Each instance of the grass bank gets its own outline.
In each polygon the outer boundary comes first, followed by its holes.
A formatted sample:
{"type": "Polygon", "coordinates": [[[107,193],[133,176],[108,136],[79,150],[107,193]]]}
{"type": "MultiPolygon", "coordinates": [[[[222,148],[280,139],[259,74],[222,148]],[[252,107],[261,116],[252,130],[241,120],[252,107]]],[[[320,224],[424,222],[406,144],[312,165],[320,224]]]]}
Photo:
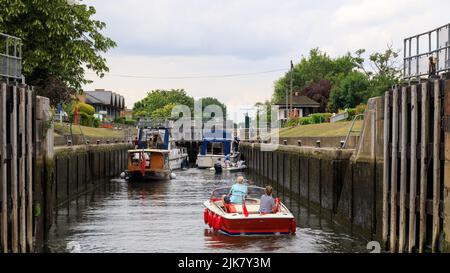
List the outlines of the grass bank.
{"type": "MultiPolygon", "coordinates": [[[[284,128],[280,130],[280,137],[286,137],[284,138],[293,137],[327,137],[342,136],[346,136],[351,126],[352,122],[350,121],[344,121],[342,122],[330,123],[326,123],[306,125],[301,125],[297,127],[289,128],[284,128]]],[[[360,130],[364,121],[359,120],[355,122],[354,130],[360,130]]],[[[356,132],[351,135],[360,135],[356,132]]]]}
{"type": "MultiPolygon", "coordinates": [[[[122,138],[125,136],[123,130],[117,130],[105,128],[96,128],[83,126],[73,125],[72,128],[72,134],[75,135],[79,135],[84,134],[85,137],[100,138],[122,138]]],[[[54,126],[55,130],[55,134],[62,136],[62,135],[66,134],[70,134],[70,130],[67,124],[63,127],[60,123],[55,123],[54,126]]]]}

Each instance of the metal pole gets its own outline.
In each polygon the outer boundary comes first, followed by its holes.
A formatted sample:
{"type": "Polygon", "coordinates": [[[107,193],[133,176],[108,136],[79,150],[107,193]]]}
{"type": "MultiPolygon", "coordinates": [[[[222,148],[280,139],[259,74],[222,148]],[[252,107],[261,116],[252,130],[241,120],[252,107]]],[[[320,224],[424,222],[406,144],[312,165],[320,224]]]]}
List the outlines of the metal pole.
{"type": "Polygon", "coordinates": [[[291,114],[293,109],[292,110],[293,104],[293,67],[294,69],[293,64],[292,60],[291,59],[290,76],[290,105],[289,114],[291,114]]]}

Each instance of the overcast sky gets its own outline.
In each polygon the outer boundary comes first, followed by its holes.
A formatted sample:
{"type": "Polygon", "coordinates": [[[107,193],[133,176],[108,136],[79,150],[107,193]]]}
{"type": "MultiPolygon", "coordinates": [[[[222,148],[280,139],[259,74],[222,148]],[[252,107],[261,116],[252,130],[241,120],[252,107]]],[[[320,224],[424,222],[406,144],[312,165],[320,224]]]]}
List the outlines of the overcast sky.
{"type": "Polygon", "coordinates": [[[274,81],[285,73],[279,69],[288,69],[290,59],[296,62],[312,48],[318,47],[334,56],[364,48],[371,52],[384,50],[388,42],[398,49],[403,48],[403,38],[449,23],[450,0],[331,0],[312,1],[290,0],[150,0],[85,0],[86,4],[95,6],[97,12],[96,19],[106,22],[107,28],[103,33],[117,42],[118,47],[106,54],[111,74],[99,79],[89,73],[88,78],[94,81],[83,89],[105,88],[124,95],[129,108],[153,89],[183,88],[193,97],[213,96],[227,104],[231,118],[240,120],[246,108],[271,97],[274,81]],[[279,70],[263,74],[218,78],[208,76],[252,73],[279,70]],[[149,78],[136,78],[118,77],[117,75],[145,76],[149,78]],[[196,77],[188,79],[160,79],[166,77],[196,77]]]}

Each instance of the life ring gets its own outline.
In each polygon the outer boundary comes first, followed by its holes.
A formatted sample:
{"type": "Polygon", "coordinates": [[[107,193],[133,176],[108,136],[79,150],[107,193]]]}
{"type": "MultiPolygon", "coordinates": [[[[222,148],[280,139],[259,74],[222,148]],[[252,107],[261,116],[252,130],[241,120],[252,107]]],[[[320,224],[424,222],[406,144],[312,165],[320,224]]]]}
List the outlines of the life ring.
{"type": "Polygon", "coordinates": [[[217,215],[215,219],[214,226],[214,230],[219,230],[221,226],[222,218],[221,216],[217,215]]]}
{"type": "Polygon", "coordinates": [[[209,214],[207,209],[205,207],[204,212],[204,223],[207,224],[208,222],[208,214],[209,214]]]}
{"type": "Polygon", "coordinates": [[[291,225],[291,234],[295,235],[296,233],[297,225],[296,227],[296,222],[295,217],[293,220],[292,218],[291,225]]]}

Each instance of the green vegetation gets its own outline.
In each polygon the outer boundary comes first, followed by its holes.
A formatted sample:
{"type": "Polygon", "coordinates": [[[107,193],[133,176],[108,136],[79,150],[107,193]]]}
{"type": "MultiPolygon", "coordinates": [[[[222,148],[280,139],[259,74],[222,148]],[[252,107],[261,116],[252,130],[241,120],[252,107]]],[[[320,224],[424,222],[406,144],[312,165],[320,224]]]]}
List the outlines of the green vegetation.
{"type": "Polygon", "coordinates": [[[100,123],[99,119],[98,119],[94,117],[95,109],[94,107],[88,104],[80,102],[75,102],[73,101],[68,103],[63,104],[63,111],[67,113],[68,114],[68,118],[70,122],[74,122],[74,117],[75,105],[76,107],[77,105],[80,118],[79,123],[80,121],[80,125],[94,127],[99,127],[100,123]]]}
{"type": "MultiPolygon", "coordinates": [[[[184,105],[189,107],[192,115],[194,114],[194,98],[188,96],[184,89],[174,89],[170,90],[151,90],[144,99],[135,103],[133,109],[133,115],[139,117],[141,116],[155,118],[171,118],[173,108],[177,105],[184,105]]],[[[204,111],[207,106],[216,105],[222,109],[224,116],[226,116],[226,106],[215,98],[209,97],[199,99],[202,101],[202,111],[204,111]]]]}
{"type": "MultiPolygon", "coordinates": [[[[123,138],[124,136],[124,131],[104,128],[96,128],[84,126],[81,126],[73,125],[72,128],[72,134],[75,135],[81,135],[81,133],[83,133],[85,137],[100,138],[108,138],[112,139],[117,138],[123,138]]],[[[62,135],[70,133],[71,132],[68,132],[67,124],[64,129],[63,126],[59,123],[55,122],[54,126],[56,135],[62,135]]]]}
{"type": "MultiPolygon", "coordinates": [[[[316,48],[311,50],[308,56],[303,56],[298,64],[295,65],[292,73],[293,83],[293,91],[310,98],[320,103],[320,107],[319,112],[336,112],[342,109],[349,108],[353,108],[360,104],[366,103],[369,98],[380,95],[392,86],[400,81],[400,71],[397,67],[395,61],[398,56],[397,52],[389,46],[384,52],[371,54],[367,60],[364,56],[366,50],[360,49],[353,54],[349,53],[345,55],[334,58],[316,48]]],[[[285,100],[287,93],[290,89],[290,83],[291,73],[287,72],[286,74],[275,82],[272,103],[280,102],[285,100]]],[[[262,105],[261,102],[256,105],[262,105]]]]}
{"type": "Polygon", "coordinates": [[[69,101],[72,95],[81,90],[82,85],[90,82],[85,77],[85,68],[95,72],[98,76],[102,77],[104,72],[109,71],[103,53],[116,46],[115,42],[100,33],[107,26],[103,22],[92,19],[96,12],[94,7],[76,3],[75,1],[59,0],[11,0],[7,1],[0,1],[0,31],[23,39],[23,73],[29,85],[35,86],[39,94],[50,98],[53,106],[62,101],[69,101]]]}
{"type": "MultiPolygon", "coordinates": [[[[325,137],[342,136],[346,136],[351,126],[352,122],[348,121],[342,121],[344,122],[328,123],[314,124],[306,125],[302,125],[297,127],[289,128],[285,128],[280,130],[280,137],[325,137]]],[[[359,120],[355,122],[354,130],[360,130],[362,126],[363,121],[359,120]]],[[[356,135],[359,133],[354,133],[352,134],[356,135]]]]}

